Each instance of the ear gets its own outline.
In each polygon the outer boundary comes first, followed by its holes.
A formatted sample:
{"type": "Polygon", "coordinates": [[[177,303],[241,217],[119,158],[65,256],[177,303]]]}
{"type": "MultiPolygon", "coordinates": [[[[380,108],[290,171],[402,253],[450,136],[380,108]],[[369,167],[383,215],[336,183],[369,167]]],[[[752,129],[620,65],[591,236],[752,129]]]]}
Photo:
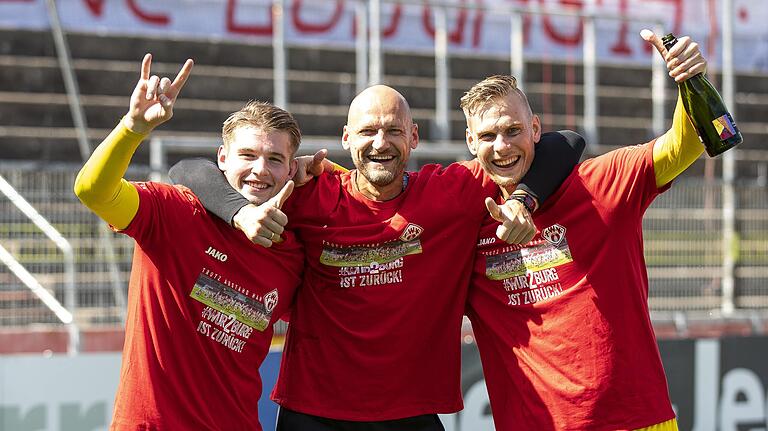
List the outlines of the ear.
{"type": "Polygon", "coordinates": [[[541,135],[541,125],[539,117],[537,115],[533,115],[532,121],[533,139],[534,143],[538,143],[540,141],[541,135]]]}
{"type": "Polygon", "coordinates": [[[219,169],[223,171],[226,169],[226,165],[227,151],[222,144],[218,149],[217,152],[217,162],[219,169]]]}
{"type": "Polygon", "coordinates": [[[289,165],[289,174],[288,178],[290,179],[293,178],[296,173],[298,169],[298,161],[295,157],[290,160],[289,165]]]}
{"type": "Polygon", "coordinates": [[[411,137],[411,143],[410,148],[412,149],[416,149],[419,142],[418,127],[419,126],[415,123],[412,124],[411,137]]]}
{"type": "Polygon", "coordinates": [[[469,128],[465,128],[465,133],[466,143],[470,152],[473,156],[477,156],[477,149],[476,142],[469,128]]]}
{"type": "Polygon", "coordinates": [[[342,141],[342,145],[343,149],[348,150],[350,149],[349,142],[348,143],[349,136],[348,127],[346,124],[343,129],[342,141]]]}

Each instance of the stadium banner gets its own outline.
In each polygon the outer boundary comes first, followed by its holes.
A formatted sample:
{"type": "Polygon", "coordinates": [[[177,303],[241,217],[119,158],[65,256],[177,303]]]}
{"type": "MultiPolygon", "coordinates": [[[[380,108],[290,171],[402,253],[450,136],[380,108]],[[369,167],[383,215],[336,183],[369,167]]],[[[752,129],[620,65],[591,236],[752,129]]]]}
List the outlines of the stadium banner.
{"type": "MultiPolygon", "coordinates": [[[[768,423],[767,389],[768,381],[768,336],[735,338],[687,340],[662,340],[659,345],[681,431],[712,431],[765,430],[768,423]]],[[[0,356],[0,430],[27,431],[102,431],[108,428],[119,376],[120,353],[68,356],[14,355],[0,356]]],[[[447,431],[490,431],[494,429],[484,380],[477,350],[473,343],[462,348],[462,386],[465,408],[461,413],[440,416],[447,431]]],[[[264,386],[259,407],[260,419],[265,430],[274,429],[278,407],[267,398],[276,380],[280,361],[280,352],[270,352],[261,368],[264,386]]]]}
{"type": "MultiPolygon", "coordinates": [[[[0,355],[0,431],[106,431],[110,424],[119,377],[121,358],[120,353],[88,353],[75,356],[59,355],[47,357],[40,355],[0,355]]],[[[268,398],[277,378],[280,362],[281,352],[273,351],[268,354],[260,369],[263,382],[262,394],[258,406],[261,424],[265,430],[274,430],[277,414],[277,405],[268,398]]],[[[194,390],[192,381],[189,390],[194,390]]]]}
{"type": "MultiPolygon", "coordinates": [[[[661,29],[680,35],[690,35],[700,42],[712,68],[716,68],[720,58],[720,35],[723,0],[448,0],[441,3],[484,7],[463,9],[451,8],[447,11],[449,48],[451,52],[508,57],[510,50],[510,7],[530,7],[543,12],[593,12],[597,15],[597,58],[604,63],[651,63],[651,48],[637,35],[640,29],[658,24],[661,29]]],[[[161,2],[146,0],[58,0],[57,4],[63,27],[69,31],[116,35],[136,35],[175,38],[238,39],[258,44],[269,44],[272,32],[271,0],[165,0],[161,2]]],[[[355,33],[355,0],[285,0],[285,38],[290,45],[354,47],[355,33]]],[[[583,19],[543,14],[529,14],[522,20],[526,58],[579,62],[581,57],[584,28],[583,19]]],[[[392,0],[381,0],[381,16],[382,42],[385,49],[419,52],[432,50],[434,45],[434,9],[427,2],[402,4],[392,0]]],[[[768,5],[767,1],[733,0],[735,67],[742,71],[768,71],[768,5]]],[[[44,29],[49,28],[45,0],[0,0],[0,27],[20,29],[44,29]]]]}

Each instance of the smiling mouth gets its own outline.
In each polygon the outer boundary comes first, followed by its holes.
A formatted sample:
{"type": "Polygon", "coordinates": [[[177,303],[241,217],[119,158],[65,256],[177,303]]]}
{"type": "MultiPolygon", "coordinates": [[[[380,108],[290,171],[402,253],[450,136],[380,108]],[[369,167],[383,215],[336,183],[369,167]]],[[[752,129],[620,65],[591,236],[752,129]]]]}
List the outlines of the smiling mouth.
{"type": "Polygon", "coordinates": [[[521,158],[519,155],[503,159],[496,160],[492,161],[492,164],[497,167],[503,169],[509,168],[515,165],[521,158]]]}
{"type": "Polygon", "coordinates": [[[395,159],[395,155],[368,155],[366,158],[371,162],[383,164],[384,163],[389,162],[395,159]]]}
{"type": "Polygon", "coordinates": [[[252,181],[244,181],[244,185],[245,184],[252,188],[261,191],[259,190],[264,190],[268,189],[271,185],[262,182],[252,181]]]}

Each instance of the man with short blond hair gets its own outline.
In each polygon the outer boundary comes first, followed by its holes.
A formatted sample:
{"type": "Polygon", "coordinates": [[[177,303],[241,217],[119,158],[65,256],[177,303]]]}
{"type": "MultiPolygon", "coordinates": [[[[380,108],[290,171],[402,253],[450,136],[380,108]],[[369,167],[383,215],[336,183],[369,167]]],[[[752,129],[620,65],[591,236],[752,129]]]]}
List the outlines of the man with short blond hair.
{"type": "MultiPolygon", "coordinates": [[[[576,430],[609,431],[622,430],[673,431],[678,430],[648,309],[648,280],[643,254],[642,215],[656,197],[670,187],[670,182],[698,158],[704,149],[679,99],[670,131],[646,144],[625,147],[586,161],[576,167],[557,192],[533,215],[538,232],[531,242],[519,245],[500,243],[494,239],[495,222],[482,227],[468,299],[468,311],[479,348],[496,430],[576,430]]],[[[502,191],[510,194],[532,160],[540,126],[512,77],[493,76],[471,88],[461,100],[467,119],[467,145],[489,175],[501,185],[502,191]],[[517,168],[499,163],[512,158],[526,161],[517,168]]],[[[665,59],[671,75],[679,82],[706,70],[706,64],[695,43],[685,36],[668,52],[653,33],[643,32],[643,38],[654,44],[665,59]]]]}
{"type": "Polygon", "coordinates": [[[152,182],[128,182],[122,178],[137,147],[152,130],[172,117],[174,104],[191,71],[193,62],[189,59],[174,81],[150,75],[151,55],[147,54],[142,63],[140,78],[131,97],[129,110],[111,134],[99,145],[75,179],[75,192],[82,202],[116,230],[134,238],[136,243],[128,297],[128,311],[120,377],[110,429],[115,431],[154,430],[261,430],[257,408],[262,386],[259,368],[270,348],[274,324],[288,309],[301,279],[303,260],[302,248],[291,233],[282,231],[280,207],[294,186],[290,179],[298,166],[294,157],[300,138],[298,125],[289,113],[270,104],[253,102],[231,116],[224,127],[225,144],[218,149],[218,162],[230,186],[251,203],[262,205],[263,213],[272,224],[270,235],[283,236],[279,244],[271,249],[255,246],[232,227],[208,214],[196,196],[184,187],[152,182]]]}

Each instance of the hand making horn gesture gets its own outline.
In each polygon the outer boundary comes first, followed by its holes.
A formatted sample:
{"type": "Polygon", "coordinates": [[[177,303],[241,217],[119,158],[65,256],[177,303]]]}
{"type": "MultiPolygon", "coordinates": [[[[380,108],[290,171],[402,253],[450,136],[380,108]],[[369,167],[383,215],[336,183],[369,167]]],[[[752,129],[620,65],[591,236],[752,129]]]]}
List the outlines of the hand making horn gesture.
{"type": "Polygon", "coordinates": [[[291,194],[294,187],[294,182],[290,179],[277,194],[262,204],[257,206],[253,204],[247,205],[239,210],[237,214],[233,217],[233,225],[240,230],[254,243],[269,248],[274,243],[279,243],[283,241],[281,236],[288,221],[286,214],[280,209],[291,194]]]}
{"type": "Polygon", "coordinates": [[[140,78],[131,96],[129,110],[123,120],[126,127],[137,133],[147,134],[159,125],[169,120],[173,115],[173,108],[178,95],[185,84],[191,72],[194,62],[190,59],[186,60],[173,82],[167,77],[160,78],[156,75],[150,76],[152,54],[146,54],[142,61],[140,78]]]}

